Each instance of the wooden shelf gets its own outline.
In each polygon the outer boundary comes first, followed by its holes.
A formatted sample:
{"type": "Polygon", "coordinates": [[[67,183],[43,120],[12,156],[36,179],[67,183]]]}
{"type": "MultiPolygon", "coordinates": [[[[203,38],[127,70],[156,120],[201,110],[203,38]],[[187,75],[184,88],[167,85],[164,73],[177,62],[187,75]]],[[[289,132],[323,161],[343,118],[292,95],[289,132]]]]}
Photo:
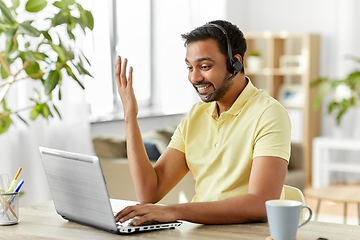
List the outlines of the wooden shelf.
{"type": "Polygon", "coordinates": [[[300,69],[290,69],[272,68],[262,68],[256,71],[252,71],[245,68],[245,73],[248,75],[277,75],[281,76],[290,75],[301,75],[305,73],[305,71],[300,69]]]}
{"type": "Polygon", "coordinates": [[[262,32],[244,32],[248,48],[244,57],[245,74],[250,77],[254,85],[259,88],[263,89],[280,102],[287,108],[302,111],[301,127],[303,131],[301,140],[304,154],[304,161],[305,179],[307,187],[311,185],[312,159],[312,139],[320,134],[320,111],[313,110],[313,99],[316,92],[316,88],[310,88],[310,82],[319,77],[319,62],[320,36],[313,34],[304,34],[284,32],[276,33],[266,31],[262,32]],[[247,59],[253,51],[259,52],[261,60],[261,67],[257,69],[248,66],[247,59]],[[284,92],[293,98],[297,94],[298,99],[294,99],[296,104],[285,101],[284,92]],[[294,94],[290,91],[286,91],[290,86],[297,88],[294,94]]]}

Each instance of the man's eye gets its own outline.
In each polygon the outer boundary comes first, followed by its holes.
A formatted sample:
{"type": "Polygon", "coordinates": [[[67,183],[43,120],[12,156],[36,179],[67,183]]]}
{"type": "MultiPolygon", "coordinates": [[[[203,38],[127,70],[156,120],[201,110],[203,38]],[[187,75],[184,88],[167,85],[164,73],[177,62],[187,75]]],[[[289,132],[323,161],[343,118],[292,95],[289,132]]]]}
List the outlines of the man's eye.
{"type": "Polygon", "coordinates": [[[201,67],[203,70],[207,70],[211,68],[211,66],[205,65],[201,67]]]}
{"type": "Polygon", "coordinates": [[[193,67],[187,66],[187,68],[190,72],[193,68],[193,67]]]}

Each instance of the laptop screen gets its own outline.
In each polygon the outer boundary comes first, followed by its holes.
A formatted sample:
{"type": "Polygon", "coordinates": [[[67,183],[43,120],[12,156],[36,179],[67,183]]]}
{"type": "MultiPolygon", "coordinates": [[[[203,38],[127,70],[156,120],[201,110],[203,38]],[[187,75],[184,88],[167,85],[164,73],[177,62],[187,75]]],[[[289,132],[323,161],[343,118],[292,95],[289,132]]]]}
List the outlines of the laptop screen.
{"type": "Polygon", "coordinates": [[[40,147],[40,151],[43,164],[48,183],[55,207],[57,212],[65,219],[105,230],[117,232],[117,229],[110,203],[105,183],[100,166],[99,159],[95,156],[91,156],[66,152],[58,150],[40,147]]]}

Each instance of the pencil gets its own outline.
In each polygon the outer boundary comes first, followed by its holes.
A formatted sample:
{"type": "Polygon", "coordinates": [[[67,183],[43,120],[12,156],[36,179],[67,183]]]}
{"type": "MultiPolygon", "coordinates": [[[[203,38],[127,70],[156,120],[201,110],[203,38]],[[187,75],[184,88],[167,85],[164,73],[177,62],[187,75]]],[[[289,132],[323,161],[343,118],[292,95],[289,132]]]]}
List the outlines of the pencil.
{"type": "Polygon", "coordinates": [[[18,180],[17,179],[22,169],[21,167],[20,167],[17,172],[14,178],[14,180],[18,180]]]}
{"type": "Polygon", "coordinates": [[[23,168],[19,168],[13,180],[10,185],[9,189],[6,191],[9,193],[13,191],[17,183],[17,179],[22,169],[23,168]]]}
{"type": "Polygon", "coordinates": [[[16,219],[17,219],[17,218],[16,214],[6,200],[1,194],[0,196],[2,199],[2,200],[11,212],[16,219]]]}

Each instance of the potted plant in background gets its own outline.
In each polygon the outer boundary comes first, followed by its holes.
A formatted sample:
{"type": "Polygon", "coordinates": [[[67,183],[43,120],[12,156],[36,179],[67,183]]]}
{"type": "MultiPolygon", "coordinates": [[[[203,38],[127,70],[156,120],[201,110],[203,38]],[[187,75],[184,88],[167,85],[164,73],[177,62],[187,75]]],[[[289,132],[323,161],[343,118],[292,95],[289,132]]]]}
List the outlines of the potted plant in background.
{"type": "MultiPolygon", "coordinates": [[[[329,93],[333,93],[332,98],[327,106],[327,111],[329,114],[336,113],[336,121],[337,125],[341,125],[340,124],[342,117],[350,108],[355,107],[360,99],[360,70],[355,70],[342,79],[319,78],[312,82],[310,86],[319,86],[317,93],[314,100],[314,108],[319,109],[323,100],[324,96],[329,93]]],[[[352,56],[345,57],[360,64],[360,58],[352,56]]]]}
{"type": "Polygon", "coordinates": [[[34,121],[39,115],[45,118],[53,117],[55,111],[61,120],[61,115],[59,111],[52,101],[52,92],[58,85],[58,99],[61,100],[61,86],[65,75],[77,82],[81,88],[85,88],[78,77],[82,75],[92,76],[85,66],[91,64],[81,50],[74,47],[75,40],[74,29],[78,26],[82,29],[85,35],[86,28],[92,30],[94,25],[93,15],[74,0],[63,0],[54,2],[53,5],[58,11],[52,14],[44,11],[48,1],[44,0],[28,0],[25,6],[25,10],[20,9],[20,0],[12,0],[12,6],[7,6],[3,0],[0,0],[0,70],[1,74],[0,85],[0,134],[6,132],[13,122],[11,118],[15,115],[27,125],[27,122],[21,112],[27,110],[31,110],[29,118],[34,121]],[[34,89],[37,98],[30,98],[28,107],[21,109],[10,109],[6,103],[6,97],[10,88],[15,84],[20,84],[25,80],[31,80],[41,82],[40,87],[34,89]],[[44,29],[37,29],[34,25],[34,21],[39,19],[40,16],[44,17],[43,22],[49,25],[44,29]],[[20,20],[24,14],[26,14],[27,20],[24,21],[20,20]]]}
{"type": "Polygon", "coordinates": [[[246,62],[247,66],[246,66],[248,71],[252,72],[259,71],[261,68],[261,55],[259,51],[254,50],[252,51],[251,51],[249,56],[247,57],[246,62]]]}

